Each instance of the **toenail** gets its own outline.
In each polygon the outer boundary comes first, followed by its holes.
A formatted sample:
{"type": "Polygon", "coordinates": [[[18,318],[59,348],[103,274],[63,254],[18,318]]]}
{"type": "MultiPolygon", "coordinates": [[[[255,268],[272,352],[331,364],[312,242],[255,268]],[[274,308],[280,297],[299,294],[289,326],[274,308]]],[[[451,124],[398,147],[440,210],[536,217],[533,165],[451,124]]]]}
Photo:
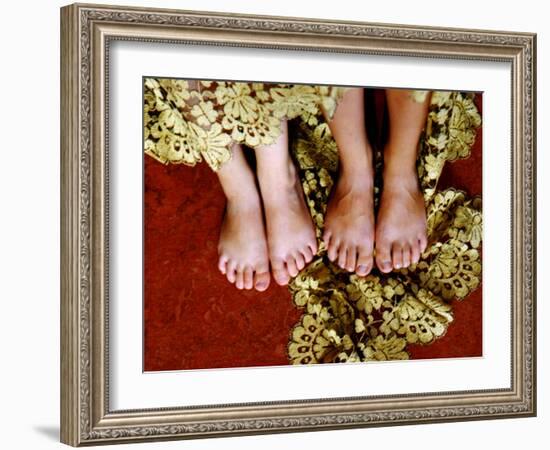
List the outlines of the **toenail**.
{"type": "Polygon", "coordinates": [[[363,265],[359,265],[357,269],[358,274],[360,272],[365,272],[367,268],[365,268],[367,267],[363,265]]]}

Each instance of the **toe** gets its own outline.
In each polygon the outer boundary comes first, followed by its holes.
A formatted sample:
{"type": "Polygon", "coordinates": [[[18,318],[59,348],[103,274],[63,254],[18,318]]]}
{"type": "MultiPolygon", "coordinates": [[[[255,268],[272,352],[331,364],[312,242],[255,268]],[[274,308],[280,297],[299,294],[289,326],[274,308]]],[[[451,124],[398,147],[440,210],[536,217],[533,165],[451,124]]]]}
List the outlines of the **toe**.
{"type": "Polygon", "coordinates": [[[344,245],[342,245],[338,253],[338,265],[343,269],[347,268],[346,267],[347,253],[347,247],[344,245]]]}
{"type": "Polygon", "coordinates": [[[303,257],[306,264],[310,262],[313,258],[313,253],[310,247],[306,247],[302,252],[303,257]]]}
{"type": "Polygon", "coordinates": [[[254,288],[258,291],[262,292],[266,290],[268,288],[270,281],[270,275],[268,270],[267,269],[264,271],[260,272],[256,271],[254,278],[254,288]]]}
{"type": "Polygon", "coordinates": [[[294,254],[294,257],[296,264],[298,270],[302,270],[305,266],[305,261],[304,257],[301,253],[297,252],[298,253],[294,254]]]}
{"type": "Polygon", "coordinates": [[[317,240],[314,236],[313,239],[309,242],[308,246],[312,253],[312,255],[318,254],[317,253],[318,249],[317,240]]]}
{"type": "Polygon", "coordinates": [[[401,269],[403,266],[403,261],[402,248],[401,244],[395,242],[392,246],[392,260],[393,268],[396,269],[401,269]]]}
{"type": "Polygon", "coordinates": [[[272,264],[273,275],[276,283],[282,286],[287,285],[289,281],[289,275],[287,271],[283,260],[275,260],[272,264]]]}
{"type": "Polygon", "coordinates": [[[329,259],[334,263],[338,255],[339,243],[336,239],[332,239],[330,244],[330,248],[329,246],[327,254],[329,259]]]}
{"type": "Polygon", "coordinates": [[[332,236],[332,232],[329,230],[325,230],[324,234],[323,235],[323,241],[327,249],[330,245],[330,244],[332,236]]]}
{"type": "Polygon", "coordinates": [[[376,262],[377,266],[381,272],[385,273],[389,273],[392,269],[392,263],[390,250],[392,246],[388,242],[384,241],[377,241],[376,248],[376,262]]]}
{"type": "Polygon", "coordinates": [[[409,244],[405,244],[402,248],[403,267],[406,268],[411,264],[411,249],[409,244]]]}
{"type": "Polygon", "coordinates": [[[359,247],[358,252],[356,273],[360,276],[365,276],[369,274],[372,269],[373,258],[372,255],[372,250],[364,247],[359,247]]]}
{"type": "Polygon", "coordinates": [[[252,289],[253,285],[253,271],[252,267],[248,266],[245,269],[243,274],[244,288],[248,290],[252,289]]]}
{"type": "Polygon", "coordinates": [[[411,263],[416,265],[419,261],[420,257],[420,244],[417,240],[417,242],[415,242],[410,245],[411,249],[411,263]]]}
{"type": "Polygon", "coordinates": [[[227,258],[225,255],[221,255],[218,262],[218,267],[220,271],[222,274],[226,274],[227,270],[227,258]]]}
{"type": "Polygon", "coordinates": [[[238,289],[243,289],[244,285],[244,272],[242,267],[238,267],[236,271],[236,280],[235,284],[238,289]]]}
{"type": "Polygon", "coordinates": [[[347,256],[346,263],[345,267],[347,271],[352,272],[354,272],[356,267],[357,255],[357,248],[354,246],[349,246],[347,252],[347,256]]]}
{"type": "Polygon", "coordinates": [[[291,256],[289,257],[288,257],[286,261],[286,265],[287,271],[290,276],[291,277],[296,277],[299,271],[296,264],[295,258],[291,256]]]}
{"type": "Polygon", "coordinates": [[[231,283],[235,283],[236,279],[236,264],[233,260],[229,260],[227,264],[227,270],[226,274],[227,278],[231,283]]]}
{"type": "Polygon", "coordinates": [[[426,250],[427,244],[427,239],[425,235],[423,234],[419,236],[420,253],[422,253],[426,250]]]}

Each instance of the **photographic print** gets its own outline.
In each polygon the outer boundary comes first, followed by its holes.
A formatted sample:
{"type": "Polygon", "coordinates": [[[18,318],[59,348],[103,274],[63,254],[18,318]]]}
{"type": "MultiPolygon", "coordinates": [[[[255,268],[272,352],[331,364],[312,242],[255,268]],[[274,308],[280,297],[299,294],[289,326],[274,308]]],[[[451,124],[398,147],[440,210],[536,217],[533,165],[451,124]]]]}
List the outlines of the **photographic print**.
{"type": "Polygon", "coordinates": [[[536,416],[535,122],[536,35],[531,33],[248,15],[244,14],[74,4],[61,8],[61,378],[61,442],[75,446],[536,416]]]}
{"type": "Polygon", "coordinates": [[[447,91],[144,77],[143,81],[144,137],[144,371],[158,371],[441,358],[482,357],[482,93],[447,91]]]}

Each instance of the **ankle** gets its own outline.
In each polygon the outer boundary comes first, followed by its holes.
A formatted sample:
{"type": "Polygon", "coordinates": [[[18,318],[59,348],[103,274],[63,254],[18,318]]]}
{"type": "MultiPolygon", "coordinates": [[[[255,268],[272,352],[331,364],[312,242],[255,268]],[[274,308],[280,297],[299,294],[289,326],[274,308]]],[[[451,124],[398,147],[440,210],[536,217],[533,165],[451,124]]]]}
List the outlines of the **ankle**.
{"type": "Polygon", "coordinates": [[[420,188],[416,166],[406,165],[393,165],[389,166],[385,165],[382,173],[384,189],[391,189],[392,187],[401,188],[405,188],[408,190],[419,190],[420,188]]]}
{"type": "Polygon", "coordinates": [[[256,185],[255,184],[251,186],[245,182],[245,185],[237,189],[233,189],[229,191],[224,191],[227,201],[227,206],[238,210],[255,209],[260,208],[260,200],[256,185]]]}
{"type": "Polygon", "coordinates": [[[288,161],[279,164],[275,164],[268,166],[265,165],[257,167],[257,173],[263,197],[277,195],[281,192],[290,191],[294,190],[298,181],[297,170],[292,160],[289,157],[288,161]]]}
{"type": "Polygon", "coordinates": [[[418,154],[418,147],[414,142],[398,141],[394,139],[389,141],[384,148],[383,156],[384,160],[384,173],[390,176],[395,175],[399,176],[416,174],[416,166],[418,154]]]}
{"type": "Polygon", "coordinates": [[[276,155],[270,155],[269,152],[277,152],[277,149],[266,148],[260,150],[264,153],[263,157],[257,157],[257,162],[256,169],[258,176],[270,178],[276,178],[282,175],[288,175],[293,174],[296,169],[289,153],[283,157],[276,155]]]}
{"type": "Polygon", "coordinates": [[[339,173],[339,184],[347,186],[351,188],[358,188],[362,190],[372,190],[374,187],[374,172],[371,164],[367,164],[369,165],[350,167],[352,168],[341,167],[339,173]]]}

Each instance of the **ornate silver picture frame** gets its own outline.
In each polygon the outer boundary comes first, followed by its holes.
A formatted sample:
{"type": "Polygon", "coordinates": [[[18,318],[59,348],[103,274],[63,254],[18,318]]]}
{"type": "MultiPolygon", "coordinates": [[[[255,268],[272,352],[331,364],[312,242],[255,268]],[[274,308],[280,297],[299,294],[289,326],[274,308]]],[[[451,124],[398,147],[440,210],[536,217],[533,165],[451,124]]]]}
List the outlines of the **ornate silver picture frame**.
{"type": "Polygon", "coordinates": [[[536,416],[536,185],[536,94],[536,35],[529,33],[439,28],[220,13],[75,4],[61,8],[61,398],[61,442],[74,446],[254,434],[519,417],[536,416]],[[511,193],[509,235],[511,239],[510,298],[501,304],[510,310],[510,386],[484,389],[328,398],[243,401],[229,404],[168,406],[160,404],[154,408],[116,410],[111,405],[110,358],[109,288],[111,281],[109,267],[109,184],[113,181],[109,169],[109,74],[111,45],[119,40],[167,45],[207,45],[243,48],[284,50],[466,61],[473,65],[479,62],[498,62],[510,64],[511,121],[498,125],[511,132],[511,149],[500,149],[511,158],[511,182],[507,187],[511,193]]]}

